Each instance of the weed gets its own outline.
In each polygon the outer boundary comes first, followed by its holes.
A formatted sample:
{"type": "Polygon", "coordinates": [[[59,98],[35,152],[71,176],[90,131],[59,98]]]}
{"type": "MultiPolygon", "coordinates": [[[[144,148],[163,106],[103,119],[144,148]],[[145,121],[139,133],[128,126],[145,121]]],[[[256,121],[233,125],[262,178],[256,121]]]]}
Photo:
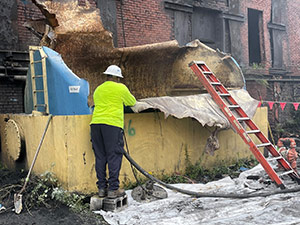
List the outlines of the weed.
{"type": "Polygon", "coordinates": [[[231,177],[234,178],[238,176],[240,172],[240,168],[243,167],[247,168],[251,168],[258,164],[258,162],[255,158],[251,157],[250,159],[247,158],[238,160],[232,164],[229,165],[224,161],[221,162],[213,168],[211,169],[204,169],[199,162],[196,162],[195,165],[190,165],[186,167],[185,176],[186,176],[190,178],[199,182],[203,182],[205,183],[210,181],[219,179],[225,176],[226,175],[231,177]]]}
{"type": "Polygon", "coordinates": [[[250,65],[252,69],[260,69],[265,68],[265,65],[261,63],[253,63],[250,65]]]}
{"type": "Polygon", "coordinates": [[[279,137],[283,137],[285,135],[289,137],[298,137],[300,132],[300,111],[291,110],[289,119],[287,119],[285,123],[277,123],[273,129],[275,137],[276,135],[279,139],[279,137]]]}
{"type": "Polygon", "coordinates": [[[122,185],[125,190],[133,189],[134,188],[138,186],[139,184],[137,183],[143,184],[145,183],[147,179],[145,178],[137,177],[138,181],[139,182],[134,182],[129,179],[124,179],[126,180],[122,181],[122,185]]]}
{"type": "Polygon", "coordinates": [[[259,79],[255,81],[260,85],[264,87],[266,87],[270,89],[268,81],[265,79],[259,79]]]}
{"type": "Polygon", "coordinates": [[[51,203],[59,202],[60,203],[68,206],[71,210],[75,212],[79,212],[86,211],[89,207],[87,203],[84,202],[86,196],[68,192],[64,190],[58,185],[58,180],[51,172],[47,172],[38,177],[33,177],[30,185],[32,190],[26,195],[25,203],[28,208],[39,206],[43,205],[49,208],[51,207],[51,203]]]}
{"type": "Polygon", "coordinates": [[[52,199],[50,198],[52,190],[56,187],[58,183],[56,178],[50,172],[46,172],[39,177],[32,177],[32,178],[29,185],[32,189],[28,195],[25,196],[27,196],[25,202],[28,207],[31,208],[31,207],[43,205],[47,207],[51,207],[50,206],[48,202],[52,199]]]}
{"type": "Polygon", "coordinates": [[[88,203],[84,203],[86,197],[84,195],[80,195],[76,193],[71,193],[60,188],[57,187],[53,189],[51,196],[51,198],[62,203],[62,204],[66,205],[72,210],[75,212],[82,212],[88,210],[89,206],[89,204],[88,203]]]}
{"type": "Polygon", "coordinates": [[[172,184],[179,183],[187,183],[189,179],[188,178],[183,176],[179,174],[175,174],[177,173],[169,175],[164,174],[162,175],[161,180],[166,183],[172,184]]]}

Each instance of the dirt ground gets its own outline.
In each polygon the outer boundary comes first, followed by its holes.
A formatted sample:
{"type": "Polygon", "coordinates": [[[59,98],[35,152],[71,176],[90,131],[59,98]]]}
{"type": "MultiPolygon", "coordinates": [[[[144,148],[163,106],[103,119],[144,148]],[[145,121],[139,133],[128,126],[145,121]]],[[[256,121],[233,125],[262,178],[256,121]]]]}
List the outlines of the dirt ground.
{"type": "MultiPolygon", "coordinates": [[[[23,208],[22,212],[18,216],[14,211],[14,206],[13,197],[14,193],[18,193],[21,188],[23,184],[21,179],[26,177],[27,173],[23,172],[13,172],[9,170],[1,168],[0,171],[0,204],[5,207],[6,210],[0,210],[0,225],[41,225],[39,224],[48,225],[57,225],[61,224],[65,225],[82,224],[93,224],[97,225],[108,224],[102,217],[91,212],[86,212],[82,213],[78,212],[75,212],[65,205],[59,202],[52,200],[47,201],[47,205],[42,205],[30,207],[26,206],[23,202],[23,208]]],[[[25,192],[23,194],[23,200],[26,199],[25,195],[29,195],[32,188],[33,184],[29,182],[25,192]]],[[[85,199],[88,203],[89,198],[85,199]]]]}
{"type": "Polygon", "coordinates": [[[100,225],[105,224],[109,224],[102,220],[104,219],[97,218],[94,216],[90,216],[82,214],[78,214],[71,212],[67,206],[60,205],[54,208],[48,209],[44,207],[37,208],[29,211],[23,211],[19,216],[10,210],[4,213],[0,213],[0,225],[41,225],[39,224],[47,225],[56,225],[60,224],[65,225],[82,224],[86,225],[95,224],[100,225]]]}

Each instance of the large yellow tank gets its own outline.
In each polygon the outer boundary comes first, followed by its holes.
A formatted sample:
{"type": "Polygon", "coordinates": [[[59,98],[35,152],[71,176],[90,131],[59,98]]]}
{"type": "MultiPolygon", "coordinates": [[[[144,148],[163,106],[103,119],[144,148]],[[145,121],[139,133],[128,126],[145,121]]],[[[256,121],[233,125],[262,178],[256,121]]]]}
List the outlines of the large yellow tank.
{"type": "MultiPolygon", "coordinates": [[[[214,156],[207,155],[204,150],[206,142],[212,128],[206,128],[192,118],[178,119],[171,117],[165,119],[163,113],[153,112],[154,113],[125,114],[125,133],[132,158],[146,170],[156,175],[169,174],[176,172],[184,172],[187,159],[194,163],[198,160],[204,168],[211,168],[221,164],[228,164],[241,158],[250,157],[252,154],[248,147],[238,135],[231,130],[224,130],[219,132],[218,136],[220,144],[220,149],[216,151],[214,156]]],[[[96,191],[96,181],[94,156],[90,140],[89,122],[91,118],[89,114],[79,116],[54,116],[51,121],[38,157],[33,170],[34,174],[41,174],[47,171],[53,172],[66,190],[87,193],[96,191]]],[[[10,168],[15,168],[21,165],[28,169],[32,161],[49,116],[1,114],[0,119],[1,153],[1,163],[10,168]],[[12,141],[21,143],[21,145],[9,145],[12,141]],[[9,129],[9,134],[5,131],[9,129]]],[[[253,120],[261,129],[263,133],[267,134],[267,108],[258,108],[253,120]]],[[[129,163],[124,157],[120,177],[121,182],[130,181],[135,182],[129,163]]]]}
{"type": "MultiPolygon", "coordinates": [[[[245,86],[241,70],[231,57],[208,47],[196,40],[183,47],[179,47],[176,41],[124,48],[114,48],[111,33],[106,31],[103,27],[98,9],[78,6],[78,0],[57,1],[40,0],[34,2],[41,10],[47,20],[47,24],[41,45],[46,45],[58,52],[71,70],[81,78],[86,79],[90,85],[90,93],[105,80],[102,73],[108,65],[113,64],[119,65],[122,69],[125,83],[137,99],[164,96],[187,95],[204,92],[203,87],[191,70],[187,65],[192,61],[204,61],[227,88],[239,89],[245,86]]],[[[208,168],[213,167],[220,163],[229,163],[239,158],[250,157],[252,153],[239,136],[231,130],[224,130],[219,133],[220,149],[216,151],[214,157],[206,154],[204,150],[207,138],[215,128],[203,127],[200,123],[191,118],[177,119],[171,116],[165,119],[163,113],[151,112],[153,113],[125,114],[125,131],[131,155],[145,170],[157,175],[183,172],[186,166],[185,161],[189,160],[193,163],[199,160],[204,167],[208,168]]],[[[55,174],[65,189],[87,193],[96,191],[96,181],[94,157],[90,140],[89,122],[92,118],[89,114],[79,116],[53,116],[38,158],[32,172],[39,174],[50,171],[55,174]]],[[[11,168],[22,167],[29,168],[47,122],[47,116],[18,114],[0,114],[1,162],[11,168]]],[[[267,134],[267,108],[258,108],[254,120],[263,132],[267,134]]],[[[128,162],[124,160],[120,177],[122,182],[134,179],[128,162]]],[[[92,106],[92,94],[88,99],[92,106]]],[[[27,25],[34,27],[34,23],[27,25]]]]}

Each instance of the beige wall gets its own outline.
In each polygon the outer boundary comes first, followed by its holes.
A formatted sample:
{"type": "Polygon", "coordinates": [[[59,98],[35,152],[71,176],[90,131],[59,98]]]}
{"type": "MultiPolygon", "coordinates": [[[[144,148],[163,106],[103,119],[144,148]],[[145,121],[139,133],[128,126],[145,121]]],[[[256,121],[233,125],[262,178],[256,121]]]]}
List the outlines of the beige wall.
{"type": "MultiPolygon", "coordinates": [[[[209,168],[214,166],[219,163],[229,163],[237,159],[251,156],[252,154],[248,146],[244,143],[240,137],[231,130],[221,131],[218,135],[220,143],[220,150],[216,151],[214,156],[206,155],[204,151],[206,140],[210,133],[208,129],[213,130],[213,128],[205,128],[195,120],[190,118],[178,119],[171,117],[165,119],[163,113],[156,113],[125,114],[125,131],[131,157],[147,171],[157,175],[164,173],[167,174],[176,171],[184,171],[185,167],[186,154],[193,164],[199,159],[203,166],[209,168]]],[[[50,123],[49,128],[33,170],[37,175],[49,171],[54,172],[65,189],[72,191],[77,191],[87,193],[96,191],[96,178],[94,164],[94,157],[91,145],[90,138],[89,124],[91,117],[90,115],[82,116],[54,116],[50,123]]],[[[16,164],[10,157],[9,148],[6,144],[5,127],[4,118],[9,118],[15,120],[19,128],[23,130],[26,146],[26,167],[29,168],[40,140],[47,121],[47,116],[37,116],[14,114],[7,115],[1,114],[0,119],[1,151],[1,160],[3,164],[10,168],[14,168],[16,164]]],[[[253,119],[263,132],[267,135],[267,108],[258,108],[253,119]]],[[[120,177],[121,182],[127,178],[134,182],[134,180],[129,163],[124,157],[120,177]]]]}

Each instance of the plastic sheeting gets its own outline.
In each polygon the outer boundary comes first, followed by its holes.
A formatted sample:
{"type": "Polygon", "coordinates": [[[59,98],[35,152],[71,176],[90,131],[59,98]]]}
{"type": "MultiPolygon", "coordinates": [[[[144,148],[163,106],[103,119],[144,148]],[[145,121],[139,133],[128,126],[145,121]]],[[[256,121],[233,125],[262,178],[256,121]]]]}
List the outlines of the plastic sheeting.
{"type": "MultiPolygon", "coordinates": [[[[53,115],[82,115],[91,113],[88,105],[89,83],[85,80],[80,78],[70,70],[61,57],[61,55],[49,48],[44,47],[42,48],[46,56],[47,87],[48,91],[48,101],[49,113],[53,115]]],[[[25,113],[31,113],[33,109],[33,100],[31,80],[31,73],[30,67],[27,76],[25,94],[25,113]]],[[[38,63],[35,63],[35,75],[42,74],[42,63],[40,62],[41,58],[39,51],[35,51],[34,56],[34,60],[38,63]]],[[[36,78],[36,88],[40,90],[44,90],[43,83],[43,78],[36,78]]],[[[42,92],[36,94],[38,104],[44,104],[44,93],[42,92]]],[[[44,107],[39,107],[35,110],[45,112],[44,107]]]]}
{"type": "MultiPolygon", "coordinates": [[[[262,224],[283,225],[300,224],[300,200],[298,192],[293,193],[273,195],[266,197],[260,197],[244,199],[210,198],[195,198],[167,189],[168,194],[168,198],[150,202],[144,202],[140,203],[131,198],[131,190],[126,191],[128,198],[128,207],[120,211],[114,212],[96,211],[95,213],[102,215],[107,222],[112,225],[123,225],[127,224],[134,225],[176,225],[180,224],[189,225],[239,225],[243,224],[252,225],[262,224]]],[[[275,184],[266,184],[257,180],[250,180],[246,178],[251,175],[258,176],[266,180],[266,174],[262,166],[259,165],[251,169],[241,173],[239,177],[234,179],[227,177],[220,180],[211,182],[204,184],[172,184],[176,187],[187,190],[206,193],[238,194],[263,193],[278,190],[275,184]]],[[[286,182],[289,188],[295,188],[299,186],[295,183],[292,183],[291,179],[287,178],[286,182]]]]}
{"type": "MultiPolygon", "coordinates": [[[[164,113],[167,118],[170,115],[180,119],[186,117],[190,117],[195,119],[204,126],[206,125],[211,127],[216,126],[222,128],[230,128],[230,123],[209,94],[200,94],[196,95],[173,97],[168,96],[149,98],[139,100],[135,106],[131,108],[135,112],[140,112],[147,109],[158,109],[164,113]]],[[[251,97],[247,91],[243,89],[236,90],[230,91],[231,95],[248,115],[251,119],[253,117],[256,111],[257,106],[259,102],[251,97]]]]}

